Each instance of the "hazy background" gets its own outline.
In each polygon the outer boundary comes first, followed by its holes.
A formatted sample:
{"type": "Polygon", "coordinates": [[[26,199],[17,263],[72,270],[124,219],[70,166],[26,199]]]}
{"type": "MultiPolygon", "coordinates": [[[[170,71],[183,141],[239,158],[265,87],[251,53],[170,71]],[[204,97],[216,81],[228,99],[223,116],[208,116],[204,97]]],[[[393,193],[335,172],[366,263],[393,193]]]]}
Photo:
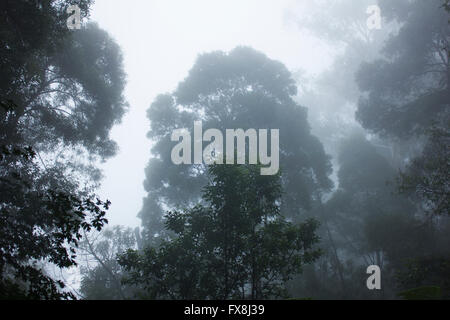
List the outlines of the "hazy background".
{"type": "Polygon", "coordinates": [[[177,1],[159,0],[0,0],[0,193],[0,299],[257,299],[450,299],[450,91],[450,0],[189,0],[177,1]],[[193,122],[200,120],[205,128],[280,129],[280,175],[261,176],[258,166],[182,166],[172,163],[172,133],[181,127],[192,131],[193,122]]]}
{"type": "Polygon", "coordinates": [[[111,135],[120,147],[119,153],[103,165],[104,177],[99,195],[112,201],[112,206],[108,213],[109,225],[139,226],[140,221],[136,216],[142,206],[144,170],[149,158],[151,142],[145,137],[149,127],[149,122],[146,116],[146,110],[158,94],[174,90],[177,84],[186,77],[198,54],[218,50],[228,51],[239,45],[247,45],[266,54],[269,58],[282,61],[292,73],[301,72],[303,77],[311,79],[329,68],[337,51],[333,51],[331,46],[308,32],[300,30],[296,18],[308,16],[314,8],[311,1],[275,0],[192,0],[188,1],[160,0],[131,0],[127,1],[115,0],[96,0],[90,19],[95,21],[115,39],[122,49],[124,56],[124,68],[128,76],[126,95],[130,108],[121,125],[115,127],[111,135]]]}
{"type": "Polygon", "coordinates": [[[103,167],[105,177],[99,194],[103,197],[111,200],[113,204],[108,214],[110,225],[138,226],[140,222],[136,216],[142,205],[144,168],[149,158],[151,142],[145,137],[150,126],[145,112],[153,100],[158,94],[174,90],[177,84],[186,77],[198,54],[218,50],[228,51],[239,45],[248,45],[285,64],[291,72],[301,71],[305,72],[305,76],[312,77],[326,70],[332,62],[333,54],[329,46],[312,35],[299,30],[297,24],[290,22],[289,16],[294,12],[308,14],[308,1],[274,0],[232,0],[228,1],[210,0],[177,1],[171,0],[133,0],[129,1],[111,0],[97,0],[93,8],[91,19],[95,21],[115,39],[122,49],[124,56],[124,65],[128,78],[126,97],[130,104],[130,110],[121,124],[113,129],[111,137],[119,144],[120,150],[117,156],[109,160],[103,167]]]}

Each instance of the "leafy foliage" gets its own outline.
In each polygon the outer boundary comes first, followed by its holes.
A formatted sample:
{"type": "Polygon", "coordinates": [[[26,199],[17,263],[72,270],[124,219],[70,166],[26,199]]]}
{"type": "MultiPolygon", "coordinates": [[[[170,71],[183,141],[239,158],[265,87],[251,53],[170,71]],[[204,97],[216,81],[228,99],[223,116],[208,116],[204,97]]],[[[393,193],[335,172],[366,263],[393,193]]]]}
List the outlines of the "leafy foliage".
{"type": "Polygon", "coordinates": [[[166,227],[175,233],[175,238],[164,240],[158,248],[149,247],[142,252],[130,251],[120,258],[120,264],[124,266],[129,273],[128,283],[142,286],[146,298],[169,299],[257,299],[283,297],[287,295],[284,285],[294,274],[300,273],[303,265],[313,262],[320,254],[319,250],[312,248],[318,239],[315,233],[317,222],[312,220],[297,225],[286,221],[280,214],[279,203],[281,188],[278,176],[260,176],[259,166],[232,165],[214,165],[209,168],[210,181],[204,190],[203,197],[206,205],[198,205],[190,209],[169,212],[166,216],[166,227]]]}
{"type": "Polygon", "coordinates": [[[450,215],[450,164],[448,160],[450,157],[450,132],[447,127],[433,127],[430,131],[428,143],[426,145],[421,156],[415,158],[406,170],[402,172],[399,179],[400,190],[405,193],[412,192],[422,200],[427,211],[432,214],[439,215],[450,215]]]}
{"type": "Polygon", "coordinates": [[[0,146],[0,180],[1,184],[0,201],[0,295],[2,299],[9,298],[46,299],[74,298],[73,293],[61,291],[65,284],[60,281],[56,281],[46,275],[44,270],[37,264],[41,262],[49,262],[61,268],[67,268],[75,265],[76,249],[84,231],[95,229],[100,230],[107,221],[104,216],[110,204],[91,197],[81,198],[77,195],[47,186],[40,181],[40,170],[33,162],[35,155],[34,151],[30,148],[25,149],[11,146],[0,146]]]}
{"type": "MultiPolygon", "coordinates": [[[[30,1],[21,0],[15,1],[7,1],[0,3],[1,26],[0,69],[2,76],[0,80],[0,95],[4,101],[13,101],[17,106],[14,113],[5,118],[5,114],[0,111],[1,130],[10,142],[15,143],[19,136],[29,145],[33,146],[36,152],[51,154],[48,158],[47,168],[58,158],[53,154],[66,154],[73,152],[81,162],[96,158],[105,159],[115,154],[116,144],[109,138],[109,130],[122,119],[127,106],[123,96],[125,77],[122,67],[122,56],[119,48],[105,31],[100,30],[96,24],[88,24],[80,30],[71,31],[67,28],[66,21],[68,17],[66,10],[69,5],[74,4],[79,5],[83,18],[89,14],[90,0],[78,0],[62,1],[58,0],[30,1]],[[80,160],[80,155],[86,156],[80,160]]],[[[83,173],[79,164],[66,161],[65,166],[83,173]]]]}
{"type": "Polygon", "coordinates": [[[401,24],[400,30],[387,41],[383,51],[384,57],[371,63],[366,63],[360,68],[357,77],[360,88],[365,94],[361,97],[356,117],[366,129],[387,136],[404,139],[412,135],[420,134],[431,125],[433,121],[448,121],[449,86],[449,63],[448,46],[450,27],[448,23],[448,13],[442,10],[442,0],[434,0],[430,2],[416,1],[409,3],[405,1],[381,1],[384,11],[389,13],[389,18],[401,24]]]}
{"type": "Polygon", "coordinates": [[[420,288],[413,289],[399,293],[400,294],[398,295],[407,300],[433,300],[440,299],[441,297],[441,289],[438,287],[431,286],[427,287],[418,287],[420,288]]]}
{"type": "Polygon", "coordinates": [[[282,185],[284,190],[281,204],[283,216],[298,218],[319,199],[318,195],[331,189],[332,183],[328,176],[331,171],[331,164],[319,140],[311,135],[305,108],[294,102],[293,97],[298,91],[289,71],[280,62],[269,59],[261,53],[246,47],[238,47],[228,53],[216,52],[200,55],[188,76],[173,93],[158,96],[148,110],[148,116],[151,121],[151,129],[147,136],[154,141],[153,154],[146,169],[145,189],[148,193],[139,216],[147,233],[147,241],[154,241],[153,235],[162,235],[164,222],[163,217],[164,208],[175,208],[180,205],[195,204],[200,200],[202,188],[207,184],[206,169],[201,165],[174,165],[171,160],[171,134],[174,129],[181,128],[192,129],[195,120],[202,120],[204,130],[215,128],[219,129],[280,128],[280,165],[283,169],[282,185]]]}
{"type": "Polygon", "coordinates": [[[55,299],[74,298],[72,293],[63,290],[64,284],[51,278],[45,271],[45,266],[50,263],[60,268],[75,266],[76,250],[83,233],[93,229],[100,230],[107,221],[104,216],[111,203],[99,200],[92,193],[101,175],[93,163],[99,159],[106,159],[115,153],[116,146],[109,136],[109,132],[113,125],[119,122],[126,109],[123,93],[125,77],[122,68],[122,58],[119,48],[109,36],[94,24],[88,24],[80,30],[71,32],[67,27],[67,6],[78,5],[83,18],[88,16],[92,0],[67,0],[13,1],[8,0],[0,2],[0,74],[0,173],[0,294],[2,298],[55,299]],[[82,187],[83,174],[86,187],[82,187]]]}
{"type": "Polygon", "coordinates": [[[403,288],[412,288],[399,293],[399,296],[409,300],[414,299],[449,299],[450,295],[450,283],[449,279],[450,271],[450,260],[446,257],[438,257],[430,255],[419,259],[413,259],[406,265],[404,269],[397,273],[397,277],[403,288]]]}

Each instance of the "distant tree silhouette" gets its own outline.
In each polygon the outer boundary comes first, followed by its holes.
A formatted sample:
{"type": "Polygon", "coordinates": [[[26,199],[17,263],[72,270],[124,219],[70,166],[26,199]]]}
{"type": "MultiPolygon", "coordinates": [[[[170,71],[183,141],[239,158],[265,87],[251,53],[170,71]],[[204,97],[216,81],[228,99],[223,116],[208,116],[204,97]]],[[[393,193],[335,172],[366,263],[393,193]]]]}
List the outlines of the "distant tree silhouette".
{"type": "Polygon", "coordinates": [[[207,184],[204,165],[174,165],[171,160],[171,149],[173,144],[170,140],[173,129],[181,128],[193,129],[194,120],[202,120],[204,130],[215,128],[220,130],[231,129],[280,129],[280,165],[283,169],[282,184],[284,192],[281,202],[281,214],[296,219],[302,216],[321,195],[331,189],[332,183],[328,177],[331,172],[331,164],[319,140],[311,135],[305,108],[295,103],[293,97],[297,94],[297,89],[289,71],[279,62],[269,59],[265,55],[247,47],[239,47],[229,52],[216,52],[200,55],[188,76],[173,93],[158,96],[148,110],[148,118],[152,121],[148,137],[154,141],[152,156],[146,169],[145,189],[147,193],[142,209],[139,214],[147,236],[147,241],[153,241],[156,234],[162,236],[164,229],[163,213],[166,207],[175,208],[180,205],[195,204],[200,200],[202,187],[207,184]]]}

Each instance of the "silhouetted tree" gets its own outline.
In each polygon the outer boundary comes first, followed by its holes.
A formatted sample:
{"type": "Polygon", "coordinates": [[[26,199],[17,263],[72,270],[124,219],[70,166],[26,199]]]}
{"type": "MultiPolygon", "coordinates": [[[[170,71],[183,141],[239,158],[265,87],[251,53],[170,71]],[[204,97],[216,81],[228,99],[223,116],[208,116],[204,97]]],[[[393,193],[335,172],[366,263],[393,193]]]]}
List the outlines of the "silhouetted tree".
{"type": "Polygon", "coordinates": [[[137,285],[144,289],[146,298],[158,299],[263,299],[287,296],[285,284],[293,275],[301,272],[303,265],[313,262],[321,254],[314,246],[318,240],[315,231],[318,223],[313,219],[300,224],[290,223],[280,215],[280,205],[281,187],[279,175],[273,176],[260,176],[260,166],[252,165],[214,165],[209,168],[210,181],[204,190],[203,197],[205,204],[181,211],[170,211],[166,217],[166,227],[176,235],[172,238],[163,241],[158,248],[150,247],[141,252],[131,250],[120,258],[120,264],[124,266],[129,273],[128,283],[137,285]]]}
{"type": "Polygon", "coordinates": [[[147,136],[153,140],[152,157],[146,169],[145,189],[147,193],[142,210],[139,214],[146,232],[148,241],[153,241],[155,235],[160,235],[163,230],[163,207],[175,208],[180,205],[194,204],[199,201],[202,187],[207,183],[204,165],[173,165],[171,158],[171,148],[173,144],[170,140],[173,129],[186,128],[192,131],[194,120],[202,120],[204,130],[215,128],[220,130],[231,129],[280,129],[280,165],[283,169],[282,184],[284,192],[281,202],[281,211],[283,215],[295,218],[300,217],[313,203],[321,198],[321,194],[331,189],[332,183],[328,177],[331,171],[331,165],[319,140],[311,135],[305,108],[297,104],[293,100],[297,90],[290,73],[283,65],[250,48],[239,47],[228,53],[216,52],[200,55],[188,76],[173,93],[158,96],[149,109],[148,116],[151,121],[151,129],[147,136]]]}
{"type": "Polygon", "coordinates": [[[68,16],[66,10],[69,5],[76,4],[80,7],[82,15],[87,17],[91,1],[84,0],[58,1],[53,0],[37,1],[1,1],[0,8],[1,21],[0,70],[2,76],[0,80],[0,95],[2,102],[13,101],[17,107],[14,113],[5,118],[5,113],[0,110],[0,132],[8,142],[30,144],[40,155],[47,168],[64,171],[75,170],[79,174],[86,170],[90,180],[97,179],[101,176],[90,163],[96,159],[105,159],[115,154],[116,146],[109,136],[109,132],[113,125],[118,123],[126,110],[126,105],[123,95],[125,77],[122,67],[122,56],[118,45],[103,31],[94,24],[88,24],[80,30],[68,30],[66,23],[68,16]]]}
{"type": "Polygon", "coordinates": [[[364,65],[359,72],[358,78],[361,89],[366,93],[360,102],[357,117],[366,129],[397,141],[407,141],[411,138],[415,139],[415,145],[421,146],[420,150],[412,154],[403,154],[407,158],[405,172],[402,177],[405,188],[411,189],[413,183],[418,194],[439,214],[448,211],[448,186],[449,174],[446,151],[449,147],[448,132],[450,123],[449,110],[450,99],[449,84],[450,67],[449,62],[449,48],[450,26],[448,22],[448,14],[442,7],[442,1],[430,1],[432,2],[414,1],[409,3],[401,1],[394,3],[382,2],[389,8],[390,18],[398,21],[401,25],[399,32],[388,41],[384,49],[384,58],[373,63],[364,65]],[[410,159],[418,157],[415,161],[410,159]]]}
{"type": "Polygon", "coordinates": [[[448,23],[448,13],[442,9],[442,0],[434,0],[429,2],[417,1],[382,1],[388,18],[397,20],[401,25],[399,32],[391,37],[387,42],[383,50],[384,58],[362,66],[358,74],[358,81],[360,88],[365,94],[361,98],[358,109],[357,118],[365,128],[373,132],[386,136],[403,139],[408,138],[412,135],[418,135],[423,134],[423,129],[429,128],[434,120],[445,124],[448,118],[449,90],[449,67],[448,44],[450,33],[450,27],[448,23]]]}
{"type": "Polygon", "coordinates": [[[65,11],[69,5],[76,5],[80,8],[82,17],[89,16],[90,0],[69,0],[15,1],[5,0],[0,3],[0,74],[0,189],[0,278],[1,296],[7,298],[17,297],[39,299],[74,298],[73,293],[60,291],[64,284],[49,277],[45,271],[45,264],[51,263],[60,268],[67,268],[75,265],[76,249],[84,231],[94,228],[100,230],[106,222],[105,211],[111,203],[98,200],[91,192],[101,176],[94,164],[96,160],[108,158],[115,153],[116,145],[109,137],[109,132],[113,125],[119,122],[126,108],[123,93],[125,76],[122,67],[122,58],[119,48],[109,36],[94,24],[88,24],[80,30],[70,31],[66,25],[69,14],[65,11]],[[86,186],[81,181],[83,174],[86,186]]]}
{"type": "Polygon", "coordinates": [[[104,217],[110,203],[101,201],[92,196],[88,197],[81,197],[76,194],[67,192],[57,186],[46,184],[39,168],[33,161],[35,154],[31,148],[24,149],[16,147],[0,146],[0,181],[1,185],[0,200],[0,299],[51,299],[74,298],[73,293],[61,290],[66,286],[60,281],[55,280],[48,276],[43,268],[39,263],[44,262],[51,263],[60,268],[68,268],[76,265],[76,249],[84,231],[88,231],[93,228],[100,230],[107,221],[104,217]]]}

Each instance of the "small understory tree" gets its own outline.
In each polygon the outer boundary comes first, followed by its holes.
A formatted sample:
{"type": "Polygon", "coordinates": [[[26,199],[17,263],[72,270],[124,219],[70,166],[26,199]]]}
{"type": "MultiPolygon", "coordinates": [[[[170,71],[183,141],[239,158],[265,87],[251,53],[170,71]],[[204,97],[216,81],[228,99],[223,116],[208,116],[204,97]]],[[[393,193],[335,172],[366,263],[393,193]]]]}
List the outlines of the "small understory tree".
{"type": "Polygon", "coordinates": [[[208,168],[209,182],[203,191],[202,204],[182,211],[173,211],[166,214],[165,219],[166,228],[174,233],[174,237],[165,240],[158,248],[150,247],[140,252],[131,250],[121,256],[119,262],[129,273],[126,282],[140,286],[144,293],[143,297],[154,299],[261,299],[287,297],[285,284],[292,276],[301,272],[303,265],[313,262],[320,254],[320,250],[313,248],[319,239],[315,234],[318,224],[314,219],[298,224],[293,224],[280,215],[280,200],[281,194],[280,175],[261,176],[259,165],[213,165],[208,168]]]}

